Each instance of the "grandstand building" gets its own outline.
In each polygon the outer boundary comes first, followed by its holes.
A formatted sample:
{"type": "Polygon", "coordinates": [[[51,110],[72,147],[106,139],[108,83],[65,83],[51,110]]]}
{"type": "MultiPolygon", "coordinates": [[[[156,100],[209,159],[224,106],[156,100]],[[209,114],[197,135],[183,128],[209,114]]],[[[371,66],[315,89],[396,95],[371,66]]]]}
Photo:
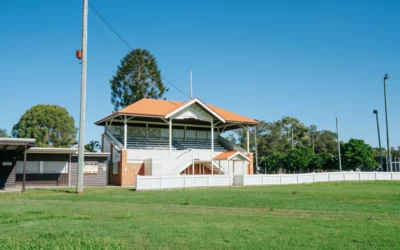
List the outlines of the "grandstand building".
{"type": "Polygon", "coordinates": [[[259,123],[257,121],[214,106],[205,104],[200,100],[195,98],[185,102],[178,102],[165,100],[143,99],[96,122],[95,125],[104,126],[104,132],[102,136],[102,151],[111,153],[109,173],[109,185],[134,186],[136,182],[136,175],[164,176],[189,175],[234,175],[253,174],[253,156],[250,152],[249,137],[249,129],[259,123]],[[239,128],[244,129],[247,133],[247,149],[240,148],[221,136],[222,133],[239,128]]]}

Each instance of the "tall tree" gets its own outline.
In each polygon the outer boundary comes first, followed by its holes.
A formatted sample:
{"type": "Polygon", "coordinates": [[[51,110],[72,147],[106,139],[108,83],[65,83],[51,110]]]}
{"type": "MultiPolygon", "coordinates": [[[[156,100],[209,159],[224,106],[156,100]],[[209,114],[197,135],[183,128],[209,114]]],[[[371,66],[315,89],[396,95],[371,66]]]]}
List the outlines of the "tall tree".
{"type": "Polygon", "coordinates": [[[374,159],[374,155],[373,148],[362,140],[354,139],[352,138],[346,143],[342,145],[341,152],[343,149],[342,158],[343,169],[355,170],[362,167],[373,168],[378,165],[374,159]]]}
{"type": "Polygon", "coordinates": [[[76,136],[77,130],[74,124],[74,118],[70,115],[66,109],[57,105],[37,105],[26,111],[24,115],[20,119],[18,123],[14,125],[12,132],[13,137],[24,138],[32,138],[36,139],[36,144],[41,147],[67,147],[76,141],[76,136]]]}
{"type": "Polygon", "coordinates": [[[286,157],[287,157],[286,164],[287,162],[287,168],[290,170],[298,172],[304,172],[307,167],[309,167],[310,163],[311,163],[313,158],[312,149],[309,147],[301,147],[303,148],[299,148],[291,149],[289,152],[286,157]]]}
{"type": "MultiPolygon", "coordinates": [[[[257,128],[257,137],[258,149],[259,155],[268,155],[274,153],[274,152],[287,153],[292,149],[292,129],[293,131],[293,144],[294,148],[299,148],[310,145],[311,142],[309,129],[302,123],[298,119],[290,117],[283,117],[282,119],[275,122],[262,122],[257,128]]],[[[236,130],[237,136],[237,142],[241,147],[246,148],[247,140],[247,136],[245,131],[241,129],[236,130]]],[[[254,146],[254,136],[250,136],[250,144],[254,146]]]]}
{"type": "Polygon", "coordinates": [[[111,94],[111,101],[114,107],[114,112],[129,105],[143,98],[161,99],[168,90],[164,85],[162,81],[160,72],[156,60],[148,50],[140,49],[136,49],[129,52],[121,61],[121,63],[117,70],[116,74],[110,79],[112,93],[111,94]]]}
{"type": "Polygon", "coordinates": [[[94,140],[91,141],[87,144],[85,145],[85,149],[90,152],[97,152],[98,149],[100,149],[100,145],[99,141],[92,141],[94,140]]]}
{"type": "Polygon", "coordinates": [[[8,137],[8,134],[6,129],[0,129],[0,137],[8,137]]]}
{"type": "Polygon", "coordinates": [[[337,136],[334,132],[327,130],[317,131],[315,138],[314,137],[315,143],[314,141],[315,147],[315,153],[325,153],[336,154],[337,152],[337,144],[336,140],[337,136]]]}

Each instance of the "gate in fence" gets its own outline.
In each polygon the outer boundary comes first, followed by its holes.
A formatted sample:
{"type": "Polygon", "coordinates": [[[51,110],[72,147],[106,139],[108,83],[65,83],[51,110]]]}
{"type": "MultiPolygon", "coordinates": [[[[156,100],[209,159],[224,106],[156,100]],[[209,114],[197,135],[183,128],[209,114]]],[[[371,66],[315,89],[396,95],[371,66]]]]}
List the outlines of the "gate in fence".
{"type": "Polygon", "coordinates": [[[244,181],[244,175],[235,175],[233,176],[232,185],[235,186],[243,186],[244,184],[243,179],[244,181]]]}

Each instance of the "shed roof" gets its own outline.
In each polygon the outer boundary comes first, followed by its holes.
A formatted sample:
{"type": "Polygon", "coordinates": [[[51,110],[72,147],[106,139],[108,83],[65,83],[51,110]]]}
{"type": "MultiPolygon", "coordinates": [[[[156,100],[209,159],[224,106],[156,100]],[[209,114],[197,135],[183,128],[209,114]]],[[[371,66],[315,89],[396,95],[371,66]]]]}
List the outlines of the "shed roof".
{"type": "Polygon", "coordinates": [[[25,145],[29,148],[33,146],[35,143],[35,139],[17,138],[0,138],[0,150],[5,150],[20,151],[24,149],[25,145]]]}

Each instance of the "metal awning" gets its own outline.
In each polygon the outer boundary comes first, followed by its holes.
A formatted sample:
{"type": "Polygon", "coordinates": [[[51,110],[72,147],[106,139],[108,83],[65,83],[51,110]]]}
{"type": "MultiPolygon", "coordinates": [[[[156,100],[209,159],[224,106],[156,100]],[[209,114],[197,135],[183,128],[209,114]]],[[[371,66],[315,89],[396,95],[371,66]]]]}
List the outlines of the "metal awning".
{"type": "Polygon", "coordinates": [[[2,166],[4,160],[2,155],[7,151],[8,155],[11,151],[15,158],[19,153],[24,152],[24,156],[23,175],[22,192],[26,191],[25,190],[26,174],[26,170],[27,152],[29,148],[33,147],[35,143],[35,139],[12,138],[11,138],[0,138],[0,166],[2,166]]]}
{"type": "Polygon", "coordinates": [[[0,151],[14,151],[17,153],[22,152],[25,148],[25,144],[27,147],[28,148],[33,147],[35,143],[35,139],[14,138],[13,138],[0,138],[0,151]]]}

